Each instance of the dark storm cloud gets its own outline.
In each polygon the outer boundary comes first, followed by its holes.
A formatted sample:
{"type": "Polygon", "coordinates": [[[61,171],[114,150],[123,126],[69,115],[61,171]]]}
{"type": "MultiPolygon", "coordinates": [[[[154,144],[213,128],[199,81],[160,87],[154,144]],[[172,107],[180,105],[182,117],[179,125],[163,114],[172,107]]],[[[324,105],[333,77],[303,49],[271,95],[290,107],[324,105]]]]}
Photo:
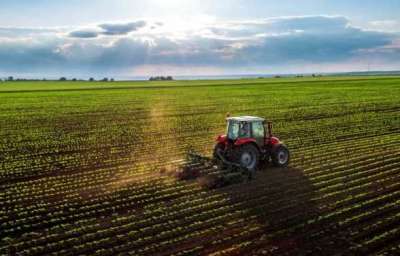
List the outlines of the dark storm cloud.
{"type": "MultiPolygon", "coordinates": [[[[102,24],[94,29],[78,29],[69,33],[67,37],[57,34],[35,37],[24,40],[8,37],[2,38],[0,28],[0,71],[40,71],[45,72],[56,69],[70,71],[76,70],[97,72],[126,70],[143,65],[204,66],[212,66],[229,69],[244,66],[284,66],[288,63],[316,64],[321,63],[338,63],[348,61],[356,57],[365,57],[368,53],[383,62],[388,61],[395,62],[400,59],[399,46],[392,43],[400,38],[397,34],[365,30],[351,26],[345,17],[314,16],[307,17],[287,17],[245,22],[217,23],[212,26],[205,26],[195,31],[186,31],[175,38],[173,32],[152,32],[129,34],[147,25],[151,27],[154,23],[140,21],[125,23],[102,24]]],[[[33,31],[23,31],[30,35],[33,31]]],[[[168,26],[165,22],[163,29],[168,26]]]]}

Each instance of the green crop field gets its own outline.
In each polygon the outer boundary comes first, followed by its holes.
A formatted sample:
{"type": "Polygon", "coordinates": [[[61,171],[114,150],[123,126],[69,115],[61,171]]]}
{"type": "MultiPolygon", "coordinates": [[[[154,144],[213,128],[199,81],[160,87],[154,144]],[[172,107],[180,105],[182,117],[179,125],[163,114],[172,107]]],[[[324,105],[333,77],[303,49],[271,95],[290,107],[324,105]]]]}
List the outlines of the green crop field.
{"type": "Polygon", "coordinates": [[[364,255],[368,254],[393,255],[400,250],[400,77],[324,77],[319,78],[244,79],[240,80],[148,82],[0,82],[0,254],[35,255],[236,255],[364,255]],[[184,162],[186,152],[191,149],[210,156],[217,135],[224,133],[226,112],[236,115],[252,115],[264,117],[274,122],[274,133],[286,143],[291,151],[291,166],[285,170],[269,167],[257,172],[253,180],[217,189],[205,189],[199,182],[178,180],[173,174],[184,162]]]}

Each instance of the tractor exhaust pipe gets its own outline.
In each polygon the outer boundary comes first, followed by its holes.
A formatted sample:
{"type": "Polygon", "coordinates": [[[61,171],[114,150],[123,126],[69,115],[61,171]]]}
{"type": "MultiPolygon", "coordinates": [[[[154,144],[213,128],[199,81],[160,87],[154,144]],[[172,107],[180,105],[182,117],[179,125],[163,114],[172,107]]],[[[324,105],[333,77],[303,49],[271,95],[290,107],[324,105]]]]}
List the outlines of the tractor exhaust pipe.
{"type": "Polygon", "coordinates": [[[273,128],[272,123],[273,122],[269,121],[267,122],[268,130],[268,136],[270,137],[274,136],[272,134],[272,126],[273,128]]]}

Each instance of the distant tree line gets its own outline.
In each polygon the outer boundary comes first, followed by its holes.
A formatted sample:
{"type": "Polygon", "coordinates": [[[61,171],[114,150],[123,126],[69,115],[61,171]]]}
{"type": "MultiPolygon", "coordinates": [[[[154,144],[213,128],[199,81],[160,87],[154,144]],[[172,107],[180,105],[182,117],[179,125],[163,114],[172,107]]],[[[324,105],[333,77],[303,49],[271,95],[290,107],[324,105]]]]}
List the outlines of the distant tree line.
{"type": "Polygon", "coordinates": [[[170,81],[174,80],[172,76],[156,76],[155,77],[151,77],[150,76],[149,81],[170,81]]]}
{"type": "MultiPolygon", "coordinates": [[[[288,78],[292,77],[301,78],[309,76],[310,77],[321,77],[324,75],[322,74],[313,74],[307,75],[300,74],[296,75],[275,75],[271,77],[278,79],[281,78],[285,77],[283,78],[288,78]]],[[[264,79],[269,77],[265,77],[261,76],[256,78],[260,79],[264,79]]]]}
{"type": "MultiPolygon", "coordinates": [[[[12,76],[8,76],[10,77],[4,78],[4,82],[5,81],[14,81],[14,77],[12,76]]],[[[0,81],[3,81],[3,79],[0,78],[0,81]]]]}
{"type": "Polygon", "coordinates": [[[39,79],[34,79],[16,78],[12,77],[14,76],[10,76],[6,78],[3,78],[5,79],[0,78],[0,82],[7,81],[58,81],[74,81],[72,82],[79,81],[87,81],[92,82],[96,81],[107,82],[113,82],[115,81],[114,78],[109,78],[105,77],[102,79],[97,80],[92,77],[87,80],[83,79],[79,79],[75,78],[70,79],[70,80],[65,77],[61,77],[58,79],[45,79],[47,78],[39,79]]]}
{"type": "MultiPolygon", "coordinates": [[[[105,77],[101,79],[97,80],[95,78],[91,77],[87,80],[74,78],[70,79],[69,79],[65,77],[61,77],[57,80],[60,81],[86,81],[93,82],[97,81],[104,82],[115,82],[114,78],[111,78],[105,77]]],[[[43,78],[44,79],[33,79],[15,78],[12,76],[10,76],[3,79],[0,78],[0,82],[7,81],[56,81],[57,79],[56,80],[43,78]]],[[[284,76],[278,75],[273,76],[273,78],[291,77],[295,77],[299,78],[308,76],[315,77],[321,77],[324,75],[320,74],[313,74],[307,75],[300,74],[296,75],[288,75],[284,76]]],[[[171,81],[175,79],[171,76],[153,76],[149,78],[149,81],[171,81]]],[[[259,79],[263,79],[267,77],[265,77],[261,76],[257,78],[259,79]]]]}
{"type": "Polygon", "coordinates": [[[13,81],[46,81],[46,79],[45,78],[41,79],[33,79],[17,78],[12,77],[14,76],[10,76],[6,78],[3,78],[5,79],[0,78],[0,82],[13,81]]]}
{"type": "MultiPolygon", "coordinates": [[[[103,79],[97,80],[92,77],[91,77],[86,81],[92,82],[96,81],[107,82],[113,82],[115,81],[114,78],[110,78],[104,77],[103,79]]],[[[72,77],[71,81],[84,81],[86,80],[73,78],[72,77]]],[[[67,81],[69,80],[65,77],[62,77],[58,80],[61,81],[67,81]]]]}

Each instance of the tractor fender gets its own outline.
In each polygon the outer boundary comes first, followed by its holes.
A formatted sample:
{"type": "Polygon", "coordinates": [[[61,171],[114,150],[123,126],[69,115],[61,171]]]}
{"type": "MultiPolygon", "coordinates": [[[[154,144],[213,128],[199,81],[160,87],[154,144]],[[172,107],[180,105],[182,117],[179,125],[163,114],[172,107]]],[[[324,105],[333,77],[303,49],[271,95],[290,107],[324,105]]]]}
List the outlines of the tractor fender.
{"type": "Polygon", "coordinates": [[[220,143],[224,143],[225,144],[227,140],[227,136],[225,135],[219,135],[216,139],[217,142],[220,143]]]}
{"type": "Polygon", "coordinates": [[[266,143],[267,144],[274,146],[277,145],[282,144],[282,143],[277,137],[271,136],[272,137],[268,137],[266,143]]]}
{"type": "Polygon", "coordinates": [[[279,144],[272,145],[271,150],[271,154],[272,154],[276,153],[279,148],[282,147],[286,148],[288,151],[288,147],[286,146],[287,145],[281,142],[277,143],[279,144]]]}
{"type": "MultiPolygon", "coordinates": [[[[273,155],[281,145],[285,145],[277,139],[278,140],[271,140],[271,138],[268,138],[268,143],[266,144],[265,151],[267,157],[269,157],[273,155]]],[[[274,138],[273,136],[272,138],[274,138]]]]}
{"type": "Polygon", "coordinates": [[[272,144],[271,148],[271,152],[275,152],[281,145],[285,145],[283,143],[279,142],[278,143],[272,144]]]}

